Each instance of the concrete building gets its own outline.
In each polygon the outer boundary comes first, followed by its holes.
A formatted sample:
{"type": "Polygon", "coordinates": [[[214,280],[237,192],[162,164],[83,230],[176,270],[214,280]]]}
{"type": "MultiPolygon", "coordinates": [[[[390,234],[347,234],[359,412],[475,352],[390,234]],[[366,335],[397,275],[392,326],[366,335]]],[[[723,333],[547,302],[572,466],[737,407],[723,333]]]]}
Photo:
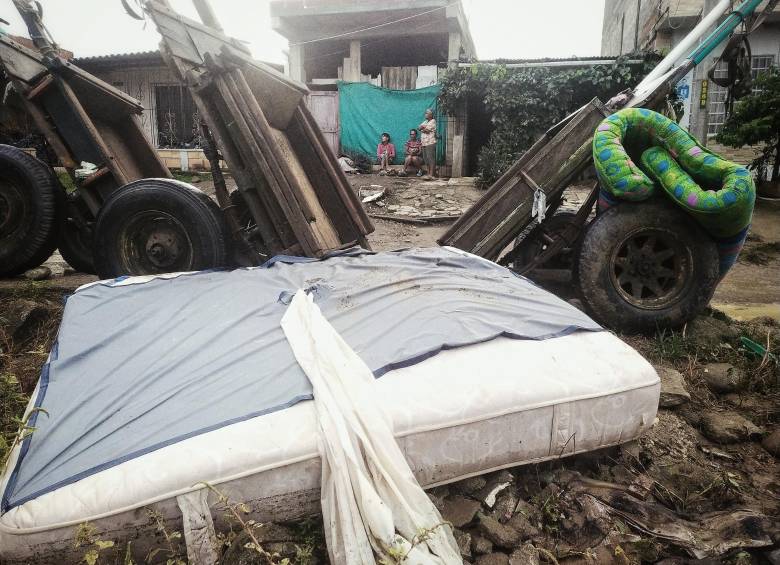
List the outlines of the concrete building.
{"type": "MultiPolygon", "coordinates": [[[[645,50],[667,51],[679,43],[717,2],[713,0],[606,0],[603,23],[601,52],[605,55],[616,55],[645,50]]],[[[718,146],[713,138],[720,130],[725,119],[726,89],[713,83],[707,76],[708,70],[716,64],[716,73],[725,75],[725,64],[716,62],[723,49],[722,44],[711,56],[707,64],[701,64],[679,83],[678,91],[685,105],[685,115],[681,123],[694,135],[716,151],[724,154],[739,162],[747,163],[756,153],[749,148],[738,150],[718,146]]],[[[780,5],[777,5],[761,27],[749,36],[752,54],[752,72],[754,76],[772,66],[777,66],[780,59],[780,5]]]]}
{"type": "MultiPolygon", "coordinates": [[[[168,168],[186,170],[204,170],[210,167],[200,147],[199,118],[197,108],[186,86],[181,84],[165,63],[159,51],[148,51],[74,58],[73,63],[106,82],[139,100],[145,110],[140,118],[145,133],[168,168]]],[[[278,71],[282,71],[282,66],[275,65],[278,71]]]]}
{"type": "MultiPolygon", "coordinates": [[[[396,0],[389,2],[378,0],[271,0],[272,27],[289,41],[287,73],[293,78],[307,84],[312,91],[309,106],[334,150],[338,153],[338,81],[365,82],[390,89],[408,90],[436,84],[439,76],[449,63],[476,56],[466,17],[460,3],[449,0],[396,0]]],[[[464,137],[466,119],[465,110],[461,115],[450,117],[447,124],[446,159],[442,174],[456,176],[464,175],[466,144],[464,137]]]]}

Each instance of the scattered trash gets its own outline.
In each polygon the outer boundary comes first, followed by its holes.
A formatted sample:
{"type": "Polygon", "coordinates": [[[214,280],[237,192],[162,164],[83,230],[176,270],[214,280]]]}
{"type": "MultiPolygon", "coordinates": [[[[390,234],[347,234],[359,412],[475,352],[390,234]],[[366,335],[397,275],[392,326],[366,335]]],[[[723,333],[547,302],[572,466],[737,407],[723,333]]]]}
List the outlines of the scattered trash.
{"type": "Polygon", "coordinates": [[[363,203],[370,203],[375,202],[380,199],[384,197],[386,193],[386,188],[376,185],[371,185],[368,187],[361,187],[359,190],[359,195],[361,198],[363,203]],[[374,189],[370,191],[364,191],[365,188],[374,189]]]}

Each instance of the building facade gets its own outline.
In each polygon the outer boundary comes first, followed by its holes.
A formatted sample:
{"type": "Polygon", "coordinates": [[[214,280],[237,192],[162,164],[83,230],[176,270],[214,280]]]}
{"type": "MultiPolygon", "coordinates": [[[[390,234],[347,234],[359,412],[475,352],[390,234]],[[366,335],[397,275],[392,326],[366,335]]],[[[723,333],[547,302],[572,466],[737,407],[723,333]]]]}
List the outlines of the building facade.
{"type": "MultiPolygon", "coordinates": [[[[408,90],[435,85],[449,63],[477,57],[461,2],[446,0],[397,0],[390,2],[379,0],[271,0],[272,27],[289,41],[287,72],[291,77],[306,84],[312,92],[309,105],[321,128],[329,139],[334,152],[339,152],[338,82],[365,82],[389,89],[408,90]]],[[[465,171],[464,160],[467,144],[464,138],[466,116],[465,111],[461,115],[449,117],[446,126],[444,175],[461,176],[465,171]]]]}
{"type": "MultiPolygon", "coordinates": [[[[605,55],[617,55],[646,50],[655,50],[663,53],[677,45],[693,28],[705,14],[717,4],[717,0],[606,0],[603,23],[601,52],[605,55]]],[[[726,89],[715,84],[708,77],[709,70],[714,66],[716,76],[726,74],[726,65],[717,61],[723,50],[723,43],[711,55],[709,61],[698,66],[678,84],[678,92],[684,104],[685,114],[681,123],[696,137],[717,151],[739,162],[748,163],[756,154],[751,148],[736,150],[718,145],[713,138],[721,129],[726,117],[726,89]]],[[[759,28],[749,36],[752,55],[751,60],[753,77],[780,62],[780,6],[776,6],[759,28]]]]}

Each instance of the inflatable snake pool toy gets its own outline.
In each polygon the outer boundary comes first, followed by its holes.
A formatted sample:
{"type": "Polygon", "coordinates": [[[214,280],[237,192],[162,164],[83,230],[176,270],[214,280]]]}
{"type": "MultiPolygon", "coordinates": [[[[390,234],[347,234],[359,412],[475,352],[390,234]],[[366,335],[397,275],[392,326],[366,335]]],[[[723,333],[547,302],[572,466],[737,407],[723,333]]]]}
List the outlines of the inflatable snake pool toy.
{"type": "Polygon", "coordinates": [[[715,240],[719,252],[721,277],[733,265],[744,243],[751,220],[755,197],[755,187],[750,173],[745,167],[721,158],[700,145],[698,141],[676,123],[659,113],[644,108],[627,108],[610,115],[598,126],[593,139],[594,164],[601,184],[599,207],[604,210],[618,200],[641,201],[652,196],[660,186],[669,198],[688,213],[715,240]],[[640,155],[641,168],[632,160],[631,155],[640,155]]]}

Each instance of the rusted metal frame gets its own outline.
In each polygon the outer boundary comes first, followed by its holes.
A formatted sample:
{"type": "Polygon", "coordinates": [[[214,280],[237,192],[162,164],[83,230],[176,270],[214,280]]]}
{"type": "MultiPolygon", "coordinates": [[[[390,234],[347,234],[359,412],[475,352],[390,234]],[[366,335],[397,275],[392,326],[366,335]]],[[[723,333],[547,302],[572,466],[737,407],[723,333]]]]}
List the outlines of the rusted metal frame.
{"type": "Polygon", "coordinates": [[[357,228],[361,235],[372,232],[374,228],[360,201],[352,190],[341,168],[336,165],[331,155],[327,153],[327,143],[320,129],[313,125],[314,119],[306,105],[301,105],[296,112],[299,122],[304,133],[311,141],[317,155],[333,181],[334,186],[343,205],[347,207],[351,219],[357,223],[357,228]]]}
{"type": "Polygon", "coordinates": [[[230,87],[235,89],[237,100],[244,103],[238,107],[247,109],[245,115],[247,121],[255,126],[252,130],[253,136],[261,150],[266,151],[271,164],[275,164],[276,177],[283,191],[291,205],[296,204],[307,222],[314,222],[319,219],[303,196],[303,187],[298,183],[288,162],[284,158],[280,158],[275,145],[273,131],[249,86],[241,70],[237,68],[228,72],[225,77],[230,87]]]}
{"type": "Polygon", "coordinates": [[[268,195],[268,191],[258,187],[259,178],[253,174],[250,165],[240,154],[240,150],[234,143],[225,121],[220,118],[220,114],[228,115],[224,107],[220,110],[219,95],[213,83],[209,82],[207,87],[198,87],[190,86],[190,90],[201,114],[215,137],[219,148],[228,164],[240,190],[260,231],[265,246],[272,252],[277,253],[284,249],[288,238],[292,242],[295,238],[277,203],[268,195]]]}
{"type": "Polygon", "coordinates": [[[274,194],[284,213],[296,237],[307,254],[314,254],[317,246],[312,239],[313,235],[309,226],[301,216],[299,209],[291,207],[274,177],[274,173],[265,156],[255,142],[251,133],[250,128],[244,118],[223,77],[214,74],[213,80],[227,111],[233,119],[226,124],[229,130],[235,131],[235,135],[231,135],[240,151],[246,151],[245,161],[250,167],[259,167],[255,175],[265,178],[269,187],[274,194]]]}
{"type": "Polygon", "coordinates": [[[118,186],[122,186],[128,183],[129,179],[113,155],[111,151],[104,141],[91,119],[68,83],[60,77],[55,77],[59,88],[64,97],[66,102],[77,115],[82,122],[90,137],[105,161],[105,165],[110,169],[114,176],[118,186]]]}

